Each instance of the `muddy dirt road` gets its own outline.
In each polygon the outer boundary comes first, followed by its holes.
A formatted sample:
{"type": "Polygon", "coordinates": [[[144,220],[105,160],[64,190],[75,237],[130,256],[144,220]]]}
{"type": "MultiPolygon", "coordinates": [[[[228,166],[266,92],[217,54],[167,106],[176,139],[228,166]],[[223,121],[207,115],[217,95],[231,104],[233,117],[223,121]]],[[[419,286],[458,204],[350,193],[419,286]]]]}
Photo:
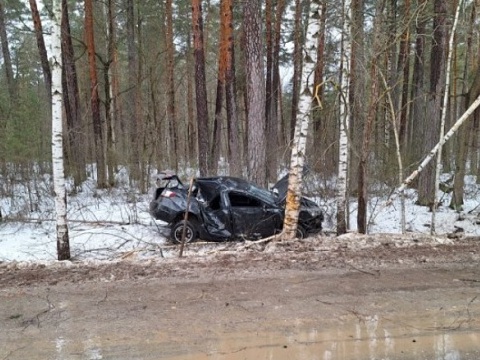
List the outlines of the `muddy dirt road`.
{"type": "Polygon", "coordinates": [[[348,239],[317,239],[287,244],[246,248],[242,245],[199,250],[192,245],[185,258],[138,258],[132,253],[120,260],[100,263],[0,264],[0,359],[304,359],[480,359],[480,242],[476,239],[433,239],[413,236],[407,240],[383,236],[374,238],[348,239]]]}

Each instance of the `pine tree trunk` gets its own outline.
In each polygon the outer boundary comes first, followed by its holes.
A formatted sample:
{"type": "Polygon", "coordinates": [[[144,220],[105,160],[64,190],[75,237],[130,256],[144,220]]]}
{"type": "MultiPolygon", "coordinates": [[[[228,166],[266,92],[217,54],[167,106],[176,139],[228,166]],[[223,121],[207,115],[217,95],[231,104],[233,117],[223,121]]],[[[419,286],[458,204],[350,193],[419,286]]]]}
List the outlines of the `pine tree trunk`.
{"type": "MultiPolygon", "coordinates": [[[[423,138],[417,134],[423,134],[426,122],[422,120],[426,117],[425,108],[425,83],[424,79],[425,75],[425,62],[426,26],[428,19],[427,15],[419,10],[419,19],[416,25],[416,34],[415,51],[412,81],[411,98],[413,103],[410,115],[410,122],[408,140],[409,156],[415,161],[420,160],[422,155],[422,148],[423,138]]],[[[424,9],[428,0],[421,0],[419,7],[424,9]]]]}
{"type": "Polygon", "coordinates": [[[109,176],[108,176],[110,185],[114,185],[114,172],[117,167],[116,130],[116,124],[118,116],[118,81],[118,65],[116,39],[115,6],[114,0],[108,0],[106,4],[107,18],[107,60],[105,68],[105,103],[106,123],[107,145],[107,161],[109,176]]]}
{"type": "Polygon", "coordinates": [[[324,79],[325,65],[326,63],[324,54],[325,50],[325,36],[327,12],[326,0],[321,1],[321,10],[322,16],[320,20],[320,28],[318,36],[317,49],[317,62],[315,70],[315,81],[316,87],[314,92],[317,99],[321,104],[313,110],[313,136],[315,140],[313,144],[313,151],[315,155],[319,160],[313,164],[315,170],[319,172],[330,173],[334,170],[330,168],[326,170],[325,166],[327,162],[323,161],[325,149],[329,147],[326,140],[326,134],[327,126],[324,115],[322,111],[324,99],[324,91],[325,87],[323,83],[324,79]]]}
{"type": "Polygon", "coordinates": [[[233,7],[232,0],[222,0],[221,9],[222,19],[225,26],[225,38],[227,42],[226,64],[225,75],[225,93],[227,120],[228,142],[228,154],[230,173],[233,176],[242,176],[242,156],[241,156],[239,128],[237,110],[235,83],[235,57],[234,48],[233,25],[233,7]]]}
{"type": "MultiPolygon", "coordinates": [[[[410,64],[409,60],[410,48],[410,33],[408,25],[404,25],[405,29],[401,37],[397,69],[399,73],[399,79],[401,78],[402,91],[401,94],[401,100],[398,110],[400,114],[399,129],[399,136],[400,142],[404,147],[405,143],[405,140],[408,129],[408,109],[409,107],[408,94],[410,74],[410,64]]],[[[404,23],[407,24],[410,17],[410,0],[405,0],[403,19],[405,19],[404,23]]]]}
{"type": "Polygon", "coordinates": [[[187,104],[188,124],[187,126],[188,158],[190,162],[194,162],[198,159],[197,148],[197,128],[195,119],[194,108],[194,78],[193,73],[194,63],[193,54],[191,46],[190,36],[189,36],[187,56],[187,68],[186,70],[188,75],[187,80],[187,104]]]}
{"type": "Polygon", "coordinates": [[[166,41],[167,71],[167,123],[168,129],[167,146],[169,162],[170,167],[177,168],[177,153],[178,149],[177,140],[176,125],[177,117],[175,89],[175,62],[174,58],[175,54],[173,31],[173,17],[172,0],[167,0],[165,5],[166,17],[166,27],[165,31],[166,41]]]}
{"type": "MultiPolygon", "coordinates": [[[[11,103],[14,104],[17,97],[17,93],[12,64],[10,53],[5,21],[4,16],[4,11],[3,0],[0,0],[0,40],[2,47],[3,62],[3,66],[5,69],[5,73],[7,82],[7,86],[9,91],[9,95],[11,103]]],[[[38,16],[38,10],[37,13],[38,16]]]]}
{"type": "Polygon", "coordinates": [[[247,167],[249,180],[254,182],[261,186],[267,186],[266,169],[265,100],[265,88],[262,39],[261,4],[256,0],[246,0],[244,6],[245,51],[246,58],[247,88],[247,111],[248,143],[247,147],[248,157],[247,167]]]}
{"type": "Polygon", "coordinates": [[[382,35],[384,32],[381,26],[383,19],[383,14],[385,1],[381,1],[377,3],[374,20],[373,33],[373,54],[370,66],[370,94],[366,122],[363,129],[362,148],[360,155],[360,159],[358,171],[358,198],[357,225],[358,233],[367,234],[367,228],[368,172],[368,163],[370,151],[370,142],[374,123],[377,116],[377,112],[379,99],[379,68],[378,59],[381,55],[381,48],[383,45],[383,39],[382,35]]]}
{"type": "Polygon", "coordinates": [[[67,128],[68,150],[69,148],[67,162],[69,170],[73,174],[74,184],[77,186],[86,180],[86,164],[84,144],[84,132],[82,129],[82,121],[76,64],[74,50],[71,35],[67,1],[62,0],[62,59],[63,63],[62,72],[63,103],[65,110],[67,128]]]}
{"type": "MultiPolygon", "coordinates": [[[[447,40],[447,7],[446,0],[434,0],[434,9],[435,13],[433,25],[433,35],[431,56],[430,91],[427,102],[427,117],[424,119],[427,121],[426,128],[423,134],[423,152],[426,153],[437,143],[439,138],[441,112],[443,93],[445,90],[445,71],[447,40]]],[[[435,177],[435,168],[432,164],[428,164],[425,170],[420,174],[419,178],[418,197],[417,204],[430,207],[434,205],[435,177]]]]}
{"type": "Polygon", "coordinates": [[[48,61],[48,57],[44,39],[43,34],[43,30],[36,2],[36,0],[29,0],[34,24],[36,38],[42,67],[47,95],[47,97],[51,103],[52,85],[52,78],[50,66],[48,61]]]}
{"type": "Polygon", "coordinates": [[[210,173],[208,157],[210,145],[209,136],[208,112],[205,67],[204,37],[203,30],[203,18],[201,0],[192,0],[192,15],[193,37],[194,48],[195,68],[195,80],[196,100],[198,139],[198,162],[200,176],[206,176],[210,173]]]}
{"type": "MultiPolygon", "coordinates": [[[[461,210],[464,204],[464,189],[466,170],[466,162],[468,154],[468,149],[469,141],[474,131],[474,123],[473,121],[459,130],[456,140],[455,153],[455,173],[452,196],[449,207],[456,210],[461,210]]],[[[464,79],[468,79],[468,73],[470,62],[469,60],[472,56],[472,41],[474,25],[476,20],[476,6],[473,2],[471,13],[467,41],[467,46],[466,53],[467,59],[464,66],[464,79]]],[[[468,108],[473,100],[480,94],[480,67],[477,66],[477,70],[473,79],[472,85],[468,91],[464,104],[465,108],[468,108]]],[[[466,81],[464,81],[462,87],[462,93],[466,92],[467,86],[466,81]]],[[[478,110],[474,116],[478,117],[478,110]]]]}
{"type": "Polygon", "coordinates": [[[301,22],[303,8],[301,0],[295,0],[295,6],[294,29],[293,34],[294,40],[293,63],[292,90],[292,103],[290,123],[289,129],[288,144],[290,144],[294,137],[298,106],[298,101],[300,94],[300,83],[302,71],[302,48],[301,33],[302,35],[301,22]]]}
{"type": "Polygon", "coordinates": [[[92,119],[93,123],[97,171],[97,186],[100,188],[104,188],[108,186],[107,181],[104,140],[102,121],[100,110],[100,102],[98,88],[99,84],[97,75],[94,34],[93,29],[93,7],[92,0],[85,0],[85,28],[89,65],[89,71],[91,91],[91,95],[90,99],[92,119]]]}

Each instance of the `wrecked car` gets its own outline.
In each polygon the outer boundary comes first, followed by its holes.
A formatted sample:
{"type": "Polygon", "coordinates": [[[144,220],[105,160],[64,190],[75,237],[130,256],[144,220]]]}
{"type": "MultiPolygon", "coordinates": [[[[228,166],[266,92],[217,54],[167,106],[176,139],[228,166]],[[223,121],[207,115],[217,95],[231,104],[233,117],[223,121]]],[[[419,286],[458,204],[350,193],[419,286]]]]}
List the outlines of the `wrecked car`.
{"type": "MultiPolygon", "coordinates": [[[[283,225],[288,177],[281,179],[271,191],[261,188],[250,182],[239,178],[224,176],[197,178],[193,180],[190,199],[188,200],[189,186],[183,184],[176,174],[161,174],[157,179],[157,187],[154,198],[150,204],[150,213],[155,219],[167,222],[170,229],[170,237],[173,242],[181,242],[183,230],[185,224],[185,242],[191,242],[198,238],[210,241],[225,241],[241,239],[254,240],[270,236],[281,232],[283,225]],[[187,221],[183,220],[188,206],[188,212],[187,221]]],[[[321,209],[314,201],[307,198],[302,198],[298,226],[297,237],[304,238],[311,234],[320,232],[322,228],[323,214],[321,209]]]]}

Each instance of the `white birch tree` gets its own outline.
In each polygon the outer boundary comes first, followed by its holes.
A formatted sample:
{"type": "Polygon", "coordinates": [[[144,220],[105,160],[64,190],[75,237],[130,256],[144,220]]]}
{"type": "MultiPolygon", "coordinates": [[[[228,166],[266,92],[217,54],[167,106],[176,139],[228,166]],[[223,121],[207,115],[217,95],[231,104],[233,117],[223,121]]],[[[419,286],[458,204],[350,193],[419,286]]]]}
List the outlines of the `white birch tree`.
{"type": "Polygon", "coordinates": [[[288,189],[287,194],[283,236],[285,240],[292,239],[296,236],[298,225],[298,220],[302,193],[303,173],[305,158],[308,129],[312,112],[312,104],[314,89],[314,72],[317,61],[317,37],[320,30],[321,7],[320,2],[317,0],[312,2],[308,18],[307,30],[305,38],[303,68],[301,80],[302,91],[299,100],[291,156],[288,189]]]}
{"type": "Polygon", "coordinates": [[[340,103],[339,130],[340,128],[339,139],[338,173],[336,191],[337,219],[337,236],[346,233],[347,229],[347,222],[348,210],[347,206],[348,192],[348,162],[349,142],[348,131],[349,133],[350,112],[348,100],[350,71],[351,43],[351,0],[344,0],[343,9],[343,23],[341,60],[340,103]]]}
{"type": "MultiPolygon", "coordinates": [[[[457,6],[454,22],[450,35],[448,53],[446,68],[446,78],[445,87],[441,117],[440,140],[444,137],[447,110],[451,75],[451,67],[454,43],[455,35],[459,16],[463,1],[460,0],[457,6]]],[[[442,156],[443,144],[440,143],[438,150],[435,174],[435,186],[434,205],[432,209],[431,234],[434,235],[436,231],[436,211],[439,201],[438,196],[440,181],[440,176],[442,164],[442,156]]]]}
{"type": "Polygon", "coordinates": [[[445,144],[458,130],[463,123],[466,122],[473,113],[480,105],[480,96],[478,96],[474,102],[470,106],[443,137],[440,140],[423,160],[417,168],[417,169],[410,174],[403,182],[401,186],[394,191],[384,206],[390,206],[398,195],[400,193],[404,191],[409,185],[423,170],[435,156],[438,152],[439,148],[445,144]]]}
{"type": "Polygon", "coordinates": [[[56,221],[57,251],[57,256],[58,260],[66,260],[70,259],[69,239],[67,221],[67,207],[65,183],[63,149],[63,138],[62,119],[63,107],[62,84],[61,27],[62,11],[61,0],[53,0],[52,9],[52,19],[53,25],[51,41],[51,51],[50,60],[52,68],[52,152],[53,176],[55,199],[56,221]]]}

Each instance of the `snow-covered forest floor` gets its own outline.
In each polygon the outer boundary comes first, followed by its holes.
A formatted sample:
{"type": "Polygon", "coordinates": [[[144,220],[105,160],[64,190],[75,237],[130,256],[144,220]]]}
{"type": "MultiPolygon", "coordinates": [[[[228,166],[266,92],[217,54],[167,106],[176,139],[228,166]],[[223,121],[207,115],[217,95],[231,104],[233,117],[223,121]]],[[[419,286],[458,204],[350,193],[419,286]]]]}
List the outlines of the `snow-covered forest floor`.
{"type": "MultiPolygon", "coordinates": [[[[174,256],[176,250],[166,239],[168,232],[163,223],[153,220],[147,211],[154,189],[153,184],[147,194],[140,194],[125,183],[120,182],[120,186],[107,190],[96,189],[93,181],[86,181],[75,194],[70,191],[68,198],[68,216],[71,254],[74,260],[107,260],[118,259],[133,252],[143,257],[156,256],[174,256]]],[[[11,194],[0,198],[0,208],[4,219],[0,224],[0,261],[22,261],[35,262],[54,261],[56,257],[56,242],[54,204],[50,176],[42,176],[32,182],[5,185],[1,194],[11,194]]],[[[436,214],[436,235],[450,235],[454,234],[472,236],[480,236],[480,187],[475,181],[475,177],[469,177],[465,189],[465,204],[462,212],[458,212],[449,208],[450,194],[444,194],[436,214]]],[[[391,206],[385,206],[390,191],[377,191],[377,196],[370,195],[369,206],[369,234],[401,234],[400,199],[397,198],[391,206]]],[[[407,231],[411,234],[429,234],[432,215],[428,208],[415,205],[416,192],[410,189],[406,193],[406,215],[407,231]]],[[[325,214],[324,235],[334,237],[335,227],[335,198],[326,194],[333,194],[333,184],[317,182],[315,186],[308,186],[306,190],[323,207],[325,214]]],[[[356,226],[356,199],[352,198],[350,204],[350,229],[354,234],[356,226]]]]}

